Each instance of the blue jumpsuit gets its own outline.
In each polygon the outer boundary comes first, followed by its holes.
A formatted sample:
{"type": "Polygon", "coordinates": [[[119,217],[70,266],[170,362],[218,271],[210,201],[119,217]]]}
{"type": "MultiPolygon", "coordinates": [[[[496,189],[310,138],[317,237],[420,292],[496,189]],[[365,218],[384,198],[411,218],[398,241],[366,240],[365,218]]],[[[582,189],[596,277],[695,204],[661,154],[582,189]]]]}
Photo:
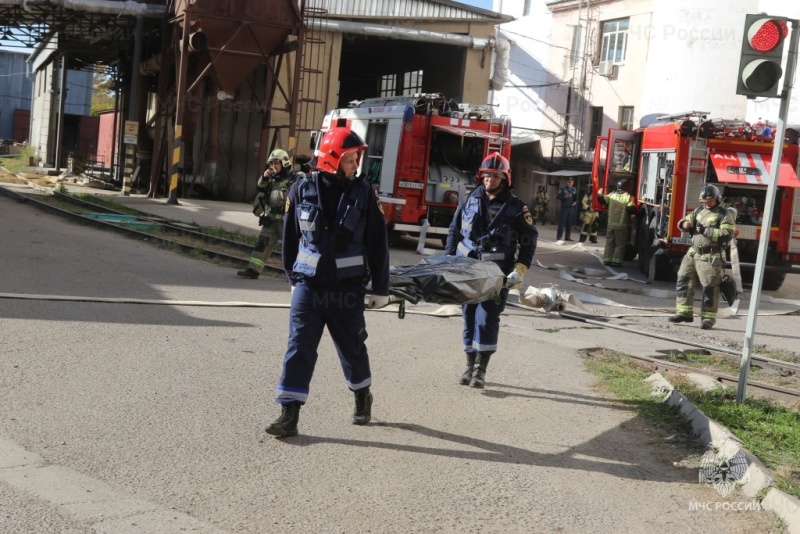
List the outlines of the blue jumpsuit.
{"type": "Polygon", "coordinates": [[[386,230],[380,202],[370,184],[362,179],[351,180],[320,172],[299,179],[289,192],[284,221],[282,258],[286,275],[295,288],[292,297],[288,345],[276,398],[279,404],[306,403],[312,376],[318,356],[318,346],[326,325],[337,350],[347,386],[354,391],[369,387],[372,383],[366,343],[367,334],[364,313],[365,284],[371,276],[374,295],[388,295],[389,281],[389,254],[386,230]]]}
{"type": "MultiPolygon", "coordinates": [[[[527,206],[510,190],[505,190],[493,199],[486,197],[484,185],[475,189],[458,209],[449,228],[445,254],[466,256],[486,261],[494,261],[507,275],[513,270],[515,263],[521,263],[529,268],[535,252],[538,234],[527,206]]],[[[475,304],[464,304],[462,310],[464,323],[463,342],[465,352],[491,356],[497,349],[501,313],[504,309],[509,289],[503,289],[499,298],[475,304]]]]}
{"type": "Polygon", "coordinates": [[[560,201],[561,205],[559,215],[559,220],[557,228],[557,240],[560,240],[563,234],[566,240],[571,240],[571,235],[572,227],[575,222],[575,207],[577,199],[577,192],[575,188],[570,186],[564,186],[558,192],[556,198],[560,201]]]}

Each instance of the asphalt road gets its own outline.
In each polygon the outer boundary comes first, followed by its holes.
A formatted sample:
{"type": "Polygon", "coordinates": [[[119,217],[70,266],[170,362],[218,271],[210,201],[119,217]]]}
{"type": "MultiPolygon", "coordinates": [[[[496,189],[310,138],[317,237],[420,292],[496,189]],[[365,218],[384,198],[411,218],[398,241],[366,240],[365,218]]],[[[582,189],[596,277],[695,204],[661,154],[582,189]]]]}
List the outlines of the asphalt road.
{"type": "MultiPolygon", "coordinates": [[[[265,440],[261,428],[279,413],[272,399],[287,338],[288,285],[281,277],[242,280],[231,270],[117,235],[77,225],[0,196],[0,293],[40,295],[32,300],[0,298],[0,532],[253,532],[450,532],[765,532],[774,524],[767,513],[729,510],[692,511],[692,503],[751,501],[743,496],[723,497],[697,482],[697,469],[676,465],[666,436],[644,426],[627,408],[597,390],[577,351],[581,346],[620,345],[628,337],[543,314],[504,315],[500,346],[487,375],[487,388],[481,392],[455,383],[463,367],[459,318],[410,314],[402,321],[392,312],[369,312],[368,325],[375,398],[372,423],[362,428],[349,423],[353,395],[346,389],[330,338],[325,335],[308,405],[301,411],[299,438],[265,440]],[[52,300],[51,296],[158,300],[166,304],[147,304],[52,300]],[[274,303],[274,307],[176,305],[174,301],[274,303]]],[[[545,264],[591,265],[596,260],[584,250],[568,250],[547,240],[545,227],[537,258],[545,264]]],[[[576,291],[584,286],[561,279],[558,271],[534,267],[525,282],[538,285],[558,282],[560,290],[576,291]]],[[[664,299],[593,287],[590,291],[628,305],[664,305],[664,299]]],[[[655,321],[650,311],[643,318],[626,316],[643,310],[591,304],[614,321],[655,321]]],[[[395,264],[415,263],[418,258],[409,245],[392,252],[395,264]]],[[[709,335],[732,336],[743,320],[739,317],[717,331],[709,335]]],[[[794,333],[787,327],[782,334],[764,334],[779,343],[794,333]]],[[[701,332],[696,327],[663,326],[677,333],[701,332]]],[[[605,285],[631,287],[637,282],[602,281],[605,285]]]]}

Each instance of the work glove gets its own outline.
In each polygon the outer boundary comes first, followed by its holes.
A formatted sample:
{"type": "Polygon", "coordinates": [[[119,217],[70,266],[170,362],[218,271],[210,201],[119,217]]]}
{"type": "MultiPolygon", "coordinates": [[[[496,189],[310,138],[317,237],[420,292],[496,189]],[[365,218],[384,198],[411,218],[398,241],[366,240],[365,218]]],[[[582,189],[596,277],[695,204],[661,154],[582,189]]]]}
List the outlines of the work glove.
{"type": "Polygon", "coordinates": [[[520,263],[516,263],[513,270],[506,278],[505,287],[513,289],[521,289],[522,282],[526,273],[528,269],[526,266],[520,263]]]}
{"type": "Polygon", "coordinates": [[[695,233],[702,235],[704,235],[704,230],[705,232],[706,227],[700,223],[696,223],[695,228],[695,233]]]}
{"type": "Polygon", "coordinates": [[[388,305],[390,299],[388,295],[373,295],[375,294],[369,296],[367,304],[367,309],[377,309],[382,308],[388,305]]]}

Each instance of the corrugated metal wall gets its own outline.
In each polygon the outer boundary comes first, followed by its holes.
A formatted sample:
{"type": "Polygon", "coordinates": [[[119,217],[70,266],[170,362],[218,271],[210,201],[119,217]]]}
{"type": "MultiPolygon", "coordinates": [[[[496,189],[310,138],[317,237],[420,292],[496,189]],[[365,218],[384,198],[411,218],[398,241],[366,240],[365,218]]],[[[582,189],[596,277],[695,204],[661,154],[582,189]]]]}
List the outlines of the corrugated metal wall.
{"type": "Polygon", "coordinates": [[[93,72],[70,70],[67,71],[67,96],[65,104],[65,113],[70,115],[89,116],[91,113],[91,104],[93,92],[93,72]]]}
{"type": "MultiPolygon", "coordinates": [[[[31,110],[33,93],[33,75],[25,76],[30,67],[27,63],[29,52],[21,52],[5,50],[0,50],[0,139],[12,139],[14,110],[19,109],[31,110]]],[[[91,104],[93,92],[93,72],[69,70],[67,78],[67,98],[65,104],[65,114],[87,116],[91,114],[91,104]]]]}
{"type": "Polygon", "coordinates": [[[30,79],[26,77],[26,60],[29,53],[12,51],[0,50],[0,139],[13,139],[14,109],[31,109],[32,87],[32,75],[30,79]]]}
{"type": "Polygon", "coordinates": [[[309,5],[327,10],[329,16],[366,17],[393,18],[414,18],[419,19],[432,18],[446,20],[483,20],[486,16],[476,12],[468,6],[460,7],[446,3],[441,3],[423,0],[397,0],[390,2],[383,0],[309,0],[309,5]]]}

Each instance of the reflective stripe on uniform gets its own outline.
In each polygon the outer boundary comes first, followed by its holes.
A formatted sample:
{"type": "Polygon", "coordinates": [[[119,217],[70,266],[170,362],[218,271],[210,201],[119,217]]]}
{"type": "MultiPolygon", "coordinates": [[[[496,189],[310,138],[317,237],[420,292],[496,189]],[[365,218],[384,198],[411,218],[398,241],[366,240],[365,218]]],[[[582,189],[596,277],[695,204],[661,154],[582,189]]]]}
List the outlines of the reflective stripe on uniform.
{"type": "Polygon", "coordinates": [[[338,269],[342,269],[357,266],[364,265],[364,260],[363,256],[355,256],[340,258],[336,258],[336,265],[338,269]]]}
{"type": "Polygon", "coordinates": [[[497,344],[481,344],[477,342],[473,342],[473,348],[478,351],[480,352],[485,351],[496,351],[497,349],[497,344]]]}
{"type": "Polygon", "coordinates": [[[479,258],[483,261],[501,261],[505,259],[505,253],[481,253],[479,258]]]}
{"type": "Polygon", "coordinates": [[[296,260],[298,262],[306,264],[314,268],[317,266],[319,259],[319,255],[311,255],[300,250],[297,255],[296,260]]]}
{"type": "Polygon", "coordinates": [[[300,230],[306,232],[312,232],[316,229],[314,221],[303,220],[299,220],[298,222],[300,230]]]}

